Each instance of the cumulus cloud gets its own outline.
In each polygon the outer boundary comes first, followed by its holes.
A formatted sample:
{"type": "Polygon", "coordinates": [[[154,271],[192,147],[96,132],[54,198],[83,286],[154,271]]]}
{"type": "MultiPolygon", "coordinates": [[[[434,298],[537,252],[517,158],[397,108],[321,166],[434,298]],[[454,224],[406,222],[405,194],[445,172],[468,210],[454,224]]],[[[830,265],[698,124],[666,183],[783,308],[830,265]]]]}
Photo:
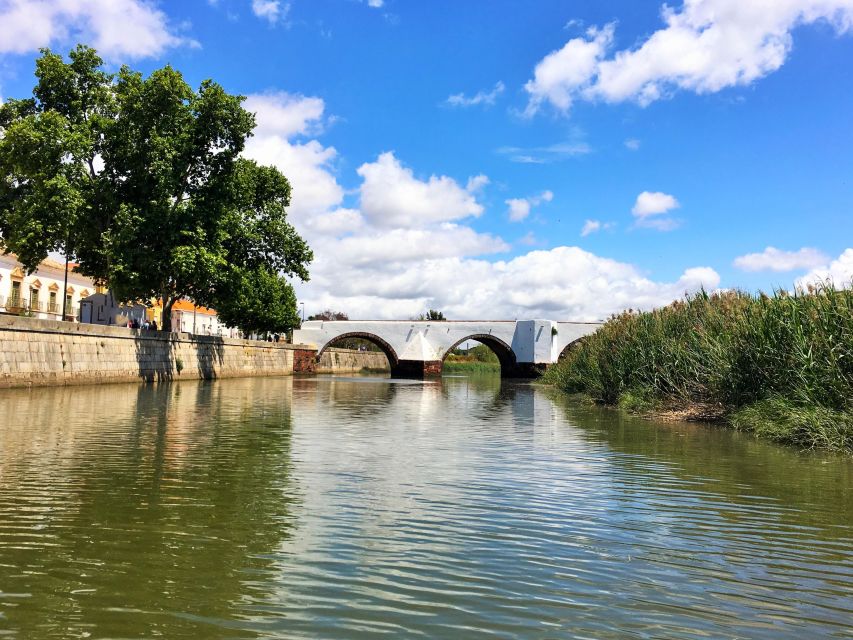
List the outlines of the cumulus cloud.
{"type": "Polygon", "coordinates": [[[835,286],[849,288],[853,287],[853,248],[847,248],[837,259],[833,260],[828,264],[813,269],[804,276],[797,280],[797,285],[802,288],[806,287],[810,284],[826,282],[833,282],[835,286]]]}
{"type": "Polygon", "coordinates": [[[480,91],[473,96],[469,97],[462,93],[449,96],[446,100],[447,105],[455,107],[468,107],[480,105],[484,105],[491,106],[495,104],[497,97],[505,91],[505,86],[502,81],[498,81],[492,90],[488,92],[484,91],[480,91]]]}
{"type": "Polygon", "coordinates": [[[264,94],[257,94],[248,96],[244,103],[244,107],[255,114],[262,113],[258,120],[254,135],[262,137],[269,135],[287,137],[320,133],[322,128],[322,122],[325,106],[323,99],[282,92],[275,92],[264,94]]]}
{"type": "Polygon", "coordinates": [[[330,275],[331,264],[317,264],[322,282],[312,306],[321,308],[330,304],[348,311],[351,317],[378,318],[405,318],[429,308],[441,308],[448,317],[505,319],[541,317],[591,321],[604,319],[612,313],[629,307],[647,309],[662,305],[702,287],[713,289],[719,286],[719,277],[713,269],[704,267],[688,269],[674,282],[656,282],[646,277],[632,265],[600,257],[575,247],[558,247],[547,251],[533,251],[509,260],[494,261],[450,257],[426,260],[406,266],[391,259],[366,266],[354,266],[334,260],[334,275],[330,275]]]}
{"type": "MultiPolygon", "coordinates": [[[[325,116],[325,104],[316,98],[277,93],[251,96],[247,102],[258,118],[258,134],[249,140],[245,155],[280,168],[291,181],[293,192],[290,219],[316,252],[309,283],[295,283],[297,294],[308,312],[325,308],[341,309],[354,318],[408,318],[430,308],[442,309],[450,318],[520,318],[547,317],[557,319],[598,320],[626,307],[647,308],[661,305],[701,286],[712,289],[719,285],[719,276],[707,267],[688,269],[674,283],[651,280],[635,266],[597,256],[576,247],[559,247],[546,251],[532,251],[508,258],[504,255],[513,248],[499,236],[478,232],[467,222],[484,213],[475,196],[489,183],[486,175],[474,175],[463,185],[446,175],[419,177],[391,152],[382,154],[374,161],[362,164],[356,173],[362,182],[347,194],[336,176],[337,151],[317,140],[325,116]]],[[[523,201],[545,202],[554,196],[547,191],[523,201]]],[[[536,242],[530,233],[516,244],[536,242]]]]}
{"type": "Polygon", "coordinates": [[[289,3],[282,4],[279,0],[252,0],[252,10],[255,16],[266,20],[271,24],[275,24],[281,19],[285,17],[289,11],[290,7],[289,3]]]}
{"type": "Polygon", "coordinates": [[[246,108],[256,114],[257,124],[255,135],[247,141],[245,155],[265,165],[277,166],[291,182],[293,192],[290,214],[297,222],[325,212],[341,204],[345,193],[334,175],[334,162],[338,154],[334,147],[325,147],[315,139],[302,142],[291,139],[296,136],[313,133],[321,129],[325,103],[319,98],[289,95],[285,93],[250,95],[245,102],[246,108]]]}
{"type": "Polygon", "coordinates": [[[671,230],[677,227],[679,222],[671,217],[664,215],[680,207],[680,203],[674,196],[661,192],[655,192],[643,191],[637,198],[631,213],[635,216],[635,224],[639,227],[645,227],[665,231],[671,230]]]}
{"type": "MultiPolygon", "coordinates": [[[[386,227],[401,226],[410,227],[414,225],[449,221],[482,215],[483,209],[472,192],[462,187],[451,177],[431,175],[426,181],[415,177],[412,170],[402,165],[392,152],[384,152],[375,162],[362,164],[357,171],[364,181],[360,189],[362,212],[373,224],[386,227]]],[[[468,185],[478,189],[482,184],[483,176],[478,176],[468,185]]]]}
{"type": "Polygon", "coordinates": [[[641,145],[641,141],[637,139],[627,139],[624,141],[624,145],[628,150],[636,151],[640,149],[641,145]]]}
{"type": "Polygon", "coordinates": [[[508,206],[508,212],[509,220],[513,222],[519,222],[528,217],[533,207],[545,202],[551,202],[553,199],[553,193],[547,189],[540,194],[526,198],[514,198],[504,201],[508,206]]]}
{"type": "Polygon", "coordinates": [[[602,29],[590,28],[584,37],[571,39],[560,49],[549,54],[535,66],[533,79],[524,84],[526,91],[531,95],[525,114],[530,116],[536,113],[545,100],[562,112],[568,112],[578,94],[589,86],[612,43],[615,27],[611,24],[602,29]]]}
{"type": "Polygon", "coordinates": [[[111,60],[144,58],[157,56],[170,48],[181,46],[199,46],[196,41],[180,35],[170,23],[166,15],[150,2],[143,0],[6,0],[0,2],[0,54],[21,54],[35,51],[40,48],[55,45],[70,46],[77,42],[88,42],[104,57],[111,60]]]}
{"type": "Polygon", "coordinates": [[[576,100],[632,101],[645,106],[678,90],[711,93],[730,87],[747,85],[779,69],[792,49],[792,33],[797,27],[823,21],[831,25],[840,33],[847,33],[853,26],[853,2],[848,0],[685,0],[679,9],[663,4],[661,15],[664,26],[632,48],[613,52],[615,25],[589,29],[584,36],[570,39],[562,48],[550,53],[536,65],[532,79],[524,86],[530,96],[526,113],[531,116],[546,102],[565,114],[576,100]]]}
{"type": "Polygon", "coordinates": [[[745,271],[753,272],[764,271],[785,272],[803,269],[811,269],[826,265],[829,260],[827,256],[816,249],[807,247],[794,251],[783,251],[769,245],[763,252],[747,254],[736,258],[733,263],[735,267],[745,271]]]}

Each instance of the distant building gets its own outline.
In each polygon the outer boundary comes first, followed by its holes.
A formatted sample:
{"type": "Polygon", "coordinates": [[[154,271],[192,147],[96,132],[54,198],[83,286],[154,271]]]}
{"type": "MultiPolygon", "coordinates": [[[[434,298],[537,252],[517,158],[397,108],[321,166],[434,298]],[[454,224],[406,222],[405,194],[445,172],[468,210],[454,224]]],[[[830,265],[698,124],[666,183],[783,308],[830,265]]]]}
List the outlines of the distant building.
{"type": "Polygon", "coordinates": [[[79,321],[83,323],[107,325],[126,327],[131,325],[132,321],[136,321],[140,327],[148,317],[149,308],[141,304],[118,304],[110,292],[92,294],[80,302],[80,308],[79,321]]]}
{"type": "Polygon", "coordinates": [[[79,319],[79,302],[94,293],[104,291],[93,280],[74,271],[76,264],[69,263],[67,287],[63,293],[65,270],[65,264],[52,259],[47,259],[42,262],[34,273],[28,275],[14,254],[0,255],[0,313],[19,315],[26,315],[42,319],[61,320],[63,309],[63,296],[66,301],[66,320],[75,321],[79,319]]]}
{"type": "MultiPolygon", "coordinates": [[[[118,304],[110,293],[106,292],[92,295],[81,301],[80,321],[86,323],[120,326],[128,326],[135,321],[138,326],[143,326],[147,322],[156,322],[159,329],[163,326],[162,318],[163,308],[159,300],[154,301],[151,305],[133,304],[118,304]]],[[[227,337],[241,337],[238,329],[225,326],[219,320],[215,310],[195,305],[187,300],[179,300],[173,305],[171,317],[172,331],[192,333],[198,335],[209,335],[227,337]]]]}
{"type": "MultiPolygon", "coordinates": [[[[28,276],[14,254],[0,255],[0,313],[29,316],[41,319],[62,320],[63,304],[62,290],[65,274],[65,264],[49,258],[40,263],[36,271],[28,276]]],[[[70,321],[117,326],[129,326],[133,320],[141,326],[146,322],[156,321],[158,327],[162,327],[162,304],[158,299],[149,304],[119,304],[107,289],[93,280],[74,271],[76,263],[69,263],[68,280],[65,294],[66,300],[66,320],[70,321]]],[[[242,337],[238,329],[226,326],[220,322],[215,310],[195,305],[187,300],[179,300],[172,307],[172,330],[203,335],[213,335],[225,337],[242,337]]]]}
{"type": "MultiPolygon", "coordinates": [[[[242,336],[239,329],[226,326],[220,322],[216,311],[209,308],[194,305],[190,300],[178,300],[172,307],[172,330],[202,335],[211,335],[237,338],[242,336]]],[[[151,307],[152,319],[157,319],[158,325],[162,326],[162,306],[159,300],[151,307]]]]}

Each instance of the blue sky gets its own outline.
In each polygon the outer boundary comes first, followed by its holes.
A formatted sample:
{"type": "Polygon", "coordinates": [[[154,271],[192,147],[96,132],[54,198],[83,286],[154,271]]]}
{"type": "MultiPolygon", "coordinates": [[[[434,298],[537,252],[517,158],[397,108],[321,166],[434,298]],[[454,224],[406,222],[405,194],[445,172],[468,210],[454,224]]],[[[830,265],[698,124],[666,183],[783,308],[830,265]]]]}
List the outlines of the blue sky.
{"type": "Polygon", "coordinates": [[[665,7],[656,1],[563,1],[243,0],[148,2],[141,0],[46,0],[40,3],[0,0],[0,96],[24,97],[33,89],[33,62],[41,45],[64,51],[80,40],[97,46],[113,68],[125,62],[146,72],[170,62],[194,85],[208,77],[249,98],[246,105],[258,114],[259,127],[245,154],[280,168],[293,182],[292,221],[316,249],[311,282],[297,286],[309,312],[332,306],[356,317],[408,318],[427,308],[441,308],[451,317],[535,317],[596,320],[625,307],[655,307],[700,286],[758,289],[829,277],[845,283],[853,276],[853,0],[694,0],[665,7]]]}

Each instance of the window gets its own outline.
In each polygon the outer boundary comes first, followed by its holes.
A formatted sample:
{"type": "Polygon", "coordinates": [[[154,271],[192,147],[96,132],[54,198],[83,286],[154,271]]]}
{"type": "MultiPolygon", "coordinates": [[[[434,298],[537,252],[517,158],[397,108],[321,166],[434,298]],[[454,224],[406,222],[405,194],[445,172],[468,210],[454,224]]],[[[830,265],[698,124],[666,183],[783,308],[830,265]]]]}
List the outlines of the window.
{"type": "Polygon", "coordinates": [[[53,313],[59,313],[57,302],[57,293],[54,291],[49,291],[49,303],[48,312],[53,313]]]}
{"type": "Polygon", "coordinates": [[[10,304],[13,306],[17,306],[20,304],[21,296],[21,283],[18,281],[13,281],[11,287],[10,304]]]}
{"type": "Polygon", "coordinates": [[[39,299],[39,289],[31,288],[30,291],[30,308],[33,310],[40,310],[39,307],[40,302],[39,299]]]}

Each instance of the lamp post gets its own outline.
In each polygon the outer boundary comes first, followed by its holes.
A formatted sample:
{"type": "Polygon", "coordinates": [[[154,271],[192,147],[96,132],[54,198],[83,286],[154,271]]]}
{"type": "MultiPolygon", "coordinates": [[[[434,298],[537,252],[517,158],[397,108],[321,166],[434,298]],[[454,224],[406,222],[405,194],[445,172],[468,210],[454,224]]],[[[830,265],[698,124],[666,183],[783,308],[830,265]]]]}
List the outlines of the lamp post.
{"type": "Polygon", "coordinates": [[[302,322],[303,324],[305,320],[305,304],[304,302],[300,302],[299,304],[302,308],[301,316],[302,322]]]}

